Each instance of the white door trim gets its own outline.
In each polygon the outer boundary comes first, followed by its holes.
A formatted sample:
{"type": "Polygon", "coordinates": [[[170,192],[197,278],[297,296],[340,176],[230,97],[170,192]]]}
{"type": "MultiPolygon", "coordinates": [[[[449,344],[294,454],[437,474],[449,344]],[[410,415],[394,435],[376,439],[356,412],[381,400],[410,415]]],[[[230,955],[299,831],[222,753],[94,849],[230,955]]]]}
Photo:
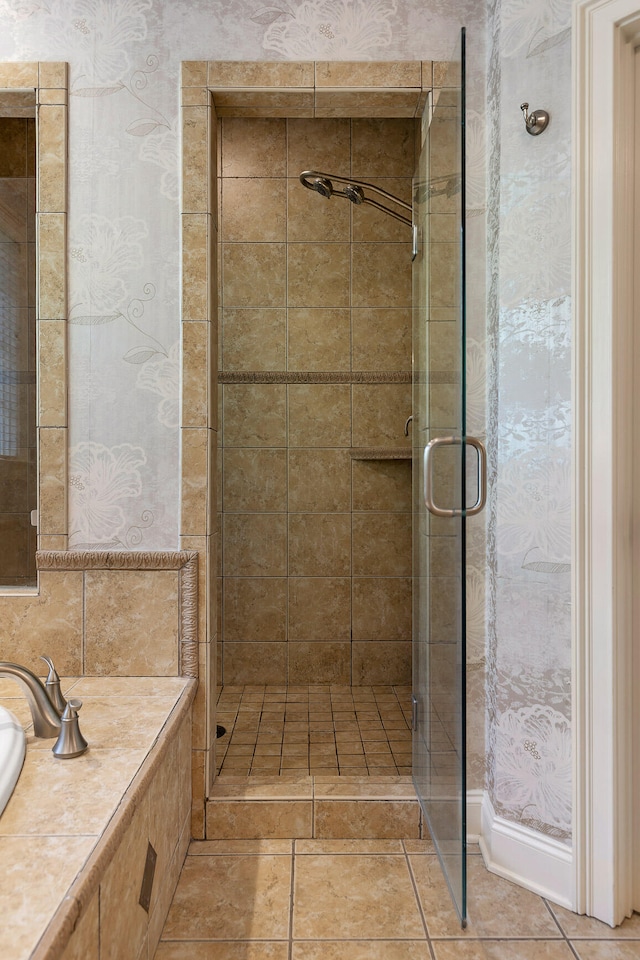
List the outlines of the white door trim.
{"type": "Polygon", "coordinates": [[[632,748],[631,629],[633,600],[632,583],[631,523],[633,442],[631,410],[632,384],[632,210],[628,190],[632,184],[633,122],[629,122],[627,97],[632,84],[633,46],[626,40],[634,24],[640,24],[640,0],[575,0],[573,29],[573,125],[575,214],[573,407],[574,411],[573,660],[574,818],[575,909],[617,925],[632,909],[632,804],[631,775],[632,748]]]}

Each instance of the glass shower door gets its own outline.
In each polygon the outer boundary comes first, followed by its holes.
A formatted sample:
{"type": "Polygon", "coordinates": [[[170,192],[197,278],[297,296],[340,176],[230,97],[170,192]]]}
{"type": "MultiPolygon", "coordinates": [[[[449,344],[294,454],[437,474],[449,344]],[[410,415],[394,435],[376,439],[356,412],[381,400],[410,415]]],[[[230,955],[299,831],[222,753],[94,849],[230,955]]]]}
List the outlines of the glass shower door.
{"type": "Polygon", "coordinates": [[[419,232],[413,272],[413,603],[413,694],[414,700],[413,775],[417,793],[462,924],[466,921],[465,629],[465,516],[482,509],[484,450],[465,433],[464,85],[464,29],[443,86],[434,89],[432,104],[427,105],[422,123],[421,148],[413,186],[414,220],[419,232]],[[466,478],[471,468],[478,471],[478,480],[466,478]]]}

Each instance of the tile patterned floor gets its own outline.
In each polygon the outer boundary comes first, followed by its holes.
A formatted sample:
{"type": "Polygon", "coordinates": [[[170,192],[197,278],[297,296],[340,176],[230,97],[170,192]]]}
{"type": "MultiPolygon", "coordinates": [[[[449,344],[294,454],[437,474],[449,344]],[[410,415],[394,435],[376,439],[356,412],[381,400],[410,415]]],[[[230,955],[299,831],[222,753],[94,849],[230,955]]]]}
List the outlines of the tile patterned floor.
{"type": "Polygon", "coordinates": [[[304,840],[200,841],[191,844],[156,955],[156,960],[640,960],[640,915],[635,915],[616,930],[589,918],[579,917],[487,872],[478,853],[469,856],[470,922],[465,931],[460,931],[438,863],[429,841],[369,840],[334,841],[304,840]]]}
{"type": "Polygon", "coordinates": [[[217,723],[226,728],[226,734],[217,741],[217,773],[237,776],[338,775],[355,776],[411,775],[411,688],[404,686],[357,686],[328,685],[248,686],[225,686],[220,693],[217,706],[217,723]]]}

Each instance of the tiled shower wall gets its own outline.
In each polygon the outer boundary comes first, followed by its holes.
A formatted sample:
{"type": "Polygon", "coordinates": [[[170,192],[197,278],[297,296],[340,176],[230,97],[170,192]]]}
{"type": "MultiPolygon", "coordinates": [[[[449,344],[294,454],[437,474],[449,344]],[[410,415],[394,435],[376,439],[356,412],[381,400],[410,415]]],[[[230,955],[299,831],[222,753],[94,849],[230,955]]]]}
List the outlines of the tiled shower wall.
{"type": "Polygon", "coordinates": [[[249,119],[223,118],[218,138],[220,185],[220,288],[221,474],[219,484],[222,536],[222,582],[219,677],[226,683],[409,683],[411,666],[411,460],[392,458],[411,446],[402,429],[411,411],[411,268],[409,227],[375,210],[334,197],[329,201],[301,186],[298,173],[308,168],[373,182],[410,202],[415,144],[414,119],[249,119]],[[389,459],[358,459],[382,452],[389,451],[389,459]]]}
{"type": "Polygon", "coordinates": [[[0,541],[3,545],[0,561],[0,584],[20,586],[35,584],[36,528],[31,525],[30,513],[37,505],[36,441],[35,307],[35,120],[24,117],[0,117],[0,392],[2,415],[0,426],[0,541]]]}

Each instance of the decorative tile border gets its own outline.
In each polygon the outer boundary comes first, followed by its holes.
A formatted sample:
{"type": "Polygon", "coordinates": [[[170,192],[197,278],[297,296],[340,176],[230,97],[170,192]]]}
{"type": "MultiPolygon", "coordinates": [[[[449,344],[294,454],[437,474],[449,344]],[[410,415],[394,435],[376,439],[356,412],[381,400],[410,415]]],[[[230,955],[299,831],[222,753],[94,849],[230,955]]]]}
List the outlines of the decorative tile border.
{"type": "Polygon", "coordinates": [[[198,679],[198,553],[190,551],[131,551],[39,551],[36,555],[37,569],[50,571],[123,570],[149,571],[160,570],[177,570],[179,574],[179,609],[178,613],[179,631],[179,661],[180,675],[198,679]]]}
{"type": "Polygon", "coordinates": [[[407,371],[333,372],[265,371],[223,371],[218,374],[218,382],[222,384],[253,383],[262,383],[295,384],[302,383],[325,384],[342,384],[363,383],[367,384],[384,383],[410,383],[412,378],[411,373],[407,371]]]}

